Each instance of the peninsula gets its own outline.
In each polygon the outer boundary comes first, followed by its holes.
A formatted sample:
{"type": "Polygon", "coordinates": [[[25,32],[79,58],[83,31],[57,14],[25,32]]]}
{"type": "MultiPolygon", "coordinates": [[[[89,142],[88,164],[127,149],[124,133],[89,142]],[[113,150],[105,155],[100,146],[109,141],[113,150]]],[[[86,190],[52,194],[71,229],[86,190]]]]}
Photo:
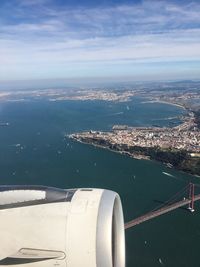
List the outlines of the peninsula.
{"type": "Polygon", "coordinates": [[[137,159],[147,159],[160,161],[166,164],[170,167],[173,167],[186,172],[196,175],[200,175],[200,131],[197,122],[198,120],[193,112],[190,112],[188,118],[187,116],[181,125],[172,128],[162,127],[131,127],[124,125],[114,125],[111,132],[91,131],[72,134],[67,136],[77,141],[112,150],[113,151],[124,154],[137,159]]]}

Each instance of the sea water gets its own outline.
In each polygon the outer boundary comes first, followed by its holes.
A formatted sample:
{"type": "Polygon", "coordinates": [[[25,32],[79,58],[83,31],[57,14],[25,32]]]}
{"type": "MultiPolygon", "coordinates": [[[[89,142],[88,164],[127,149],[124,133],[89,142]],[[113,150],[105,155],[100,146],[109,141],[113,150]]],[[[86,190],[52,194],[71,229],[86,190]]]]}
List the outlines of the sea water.
{"type": "MultiPolygon", "coordinates": [[[[0,102],[0,123],[8,122],[9,125],[0,127],[0,184],[24,184],[45,185],[66,188],[86,187],[107,188],[118,192],[122,199],[125,221],[135,218],[146,213],[159,205],[180,190],[190,181],[198,183],[199,179],[187,174],[170,169],[159,163],[150,161],[132,159],[126,156],[88,145],[78,143],[66,138],[66,134],[88,130],[99,130],[110,131],[115,124],[126,124],[132,126],[149,126],[154,125],[171,127],[180,123],[180,116],[186,114],[185,110],[176,106],[158,103],[143,103],[144,99],[136,98],[132,101],[121,103],[98,101],[59,101],[51,102],[44,100],[39,101],[29,100],[22,102],[0,102]],[[166,176],[163,172],[171,173],[171,176],[166,176]]],[[[198,201],[195,205],[196,212],[192,214],[184,209],[179,209],[144,223],[126,231],[126,249],[127,267],[153,267],[157,266],[184,267],[200,267],[199,249],[198,245],[200,241],[199,206],[198,201]]]]}

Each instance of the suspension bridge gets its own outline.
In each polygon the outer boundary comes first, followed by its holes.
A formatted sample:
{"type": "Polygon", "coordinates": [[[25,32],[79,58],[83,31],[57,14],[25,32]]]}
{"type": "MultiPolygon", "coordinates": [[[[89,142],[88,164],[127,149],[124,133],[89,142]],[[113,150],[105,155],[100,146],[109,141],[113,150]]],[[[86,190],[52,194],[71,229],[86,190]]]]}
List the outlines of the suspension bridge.
{"type": "Polygon", "coordinates": [[[126,223],[125,224],[125,229],[128,229],[144,222],[157,217],[161,215],[169,212],[181,207],[188,205],[188,209],[190,212],[194,212],[194,205],[195,201],[200,200],[200,194],[195,194],[195,188],[200,185],[190,183],[180,191],[173,196],[167,201],[163,203],[163,204],[151,211],[145,214],[126,223]],[[180,200],[181,196],[183,198],[180,200]]]}

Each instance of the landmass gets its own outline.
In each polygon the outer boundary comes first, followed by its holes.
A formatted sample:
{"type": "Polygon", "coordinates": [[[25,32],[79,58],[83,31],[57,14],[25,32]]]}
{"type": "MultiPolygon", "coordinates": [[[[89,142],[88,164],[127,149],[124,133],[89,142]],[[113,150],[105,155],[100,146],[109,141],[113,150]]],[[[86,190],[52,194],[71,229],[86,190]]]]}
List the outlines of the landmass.
{"type": "Polygon", "coordinates": [[[73,100],[86,101],[90,100],[91,101],[98,100],[102,101],[123,102],[127,102],[131,101],[135,97],[142,97],[144,100],[144,102],[157,102],[168,103],[182,107],[192,111],[200,109],[200,81],[180,81],[176,82],[159,82],[127,83],[116,83],[112,85],[104,85],[104,86],[87,88],[83,87],[52,88],[40,89],[18,90],[0,90],[0,101],[24,101],[37,100],[60,101],[73,100]]]}
{"type": "Polygon", "coordinates": [[[114,102],[125,102],[130,101],[135,94],[135,90],[122,90],[118,91],[110,89],[94,88],[86,89],[74,88],[69,89],[42,89],[23,91],[25,90],[13,91],[5,91],[0,92],[0,101],[22,101],[37,100],[60,101],[72,100],[83,101],[94,101],[94,100],[114,102]]]}
{"type": "Polygon", "coordinates": [[[111,132],[91,131],[72,134],[68,136],[77,141],[112,150],[113,151],[124,154],[137,159],[145,159],[156,160],[166,164],[169,167],[174,167],[180,170],[196,175],[200,175],[200,131],[197,123],[199,120],[198,112],[196,115],[192,112],[190,112],[189,117],[186,117],[184,122],[178,126],[170,128],[164,127],[130,127],[126,125],[114,125],[111,132]]]}

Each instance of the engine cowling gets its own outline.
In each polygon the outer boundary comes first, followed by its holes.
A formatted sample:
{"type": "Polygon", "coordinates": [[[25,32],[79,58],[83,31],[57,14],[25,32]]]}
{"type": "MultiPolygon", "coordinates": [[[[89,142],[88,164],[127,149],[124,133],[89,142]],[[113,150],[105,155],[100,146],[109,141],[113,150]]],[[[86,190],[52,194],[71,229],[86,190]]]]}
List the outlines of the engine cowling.
{"type": "Polygon", "coordinates": [[[123,213],[120,198],[118,194],[112,191],[100,189],[71,189],[67,190],[38,186],[2,186],[0,189],[0,266],[6,266],[10,265],[19,267],[20,265],[34,267],[59,266],[64,267],[125,267],[125,250],[123,213]]]}

